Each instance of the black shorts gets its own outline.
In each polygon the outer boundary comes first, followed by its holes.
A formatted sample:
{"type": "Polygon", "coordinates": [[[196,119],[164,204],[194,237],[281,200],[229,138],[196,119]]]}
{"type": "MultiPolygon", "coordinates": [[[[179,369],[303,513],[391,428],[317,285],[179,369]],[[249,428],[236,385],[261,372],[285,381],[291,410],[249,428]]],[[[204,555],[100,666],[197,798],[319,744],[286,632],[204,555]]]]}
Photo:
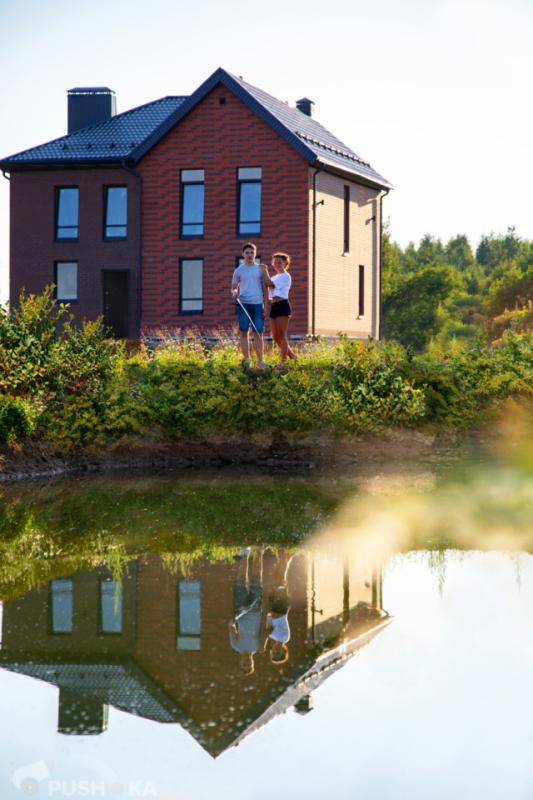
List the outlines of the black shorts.
{"type": "Polygon", "coordinates": [[[276,301],[271,304],[270,312],[269,317],[272,319],[283,316],[290,317],[292,313],[292,309],[290,304],[288,300],[284,299],[282,300],[276,301]]]}

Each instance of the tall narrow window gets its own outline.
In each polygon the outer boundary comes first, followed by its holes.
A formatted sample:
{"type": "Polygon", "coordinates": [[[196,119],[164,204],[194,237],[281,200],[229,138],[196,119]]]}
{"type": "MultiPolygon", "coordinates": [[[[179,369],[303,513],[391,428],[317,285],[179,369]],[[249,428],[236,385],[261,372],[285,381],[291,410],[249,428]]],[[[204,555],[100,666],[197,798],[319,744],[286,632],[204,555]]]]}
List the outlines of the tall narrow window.
{"type": "Polygon", "coordinates": [[[104,235],[105,239],[127,239],[127,187],[123,186],[110,186],[105,188],[105,214],[104,235]]]}
{"type": "Polygon", "coordinates": [[[262,169],[258,167],[247,167],[238,169],[238,235],[260,234],[261,230],[261,217],[262,169]]]}
{"type": "Polygon", "coordinates": [[[61,187],[56,189],[56,240],[70,240],[78,238],[78,217],[79,191],[77,187],[61,187]]]}
{"type": "Polygon", "coordinates": [[[343,234],[344,254],[349,254],[350,250],[350,185],[344,185],[344,215],[343,234]]]}
{"type": "Polygon", "coordinates": [[[201,313],[203,310],[203,259],[181,259],[180,280],[180,313],[201,313]]]}
{"type": "Polygon", "coordinates": [[[109,579],[104,579],[100,581],[100,629],[103,634],[120,634],[122,631],[122,582],[109,579]]]}
{"type": "Polygon", "coordinates": [[[73,586],[72,579],[68,578],[66,579],[59,579],[51,581],[50,586],[51,616],[51,628],[53,633],[58,634],[68,634],[72,633],[73,627],[73,586]]]}
{"type": "Polygon", "coordinates": [[[56,299],[60,302],[76,302],[78,298],[77,282],[78,274],[78,262],[56,262],[55,271],[56,299]]]}
{"type": "Polygon", "coordinates": [[[201,619],[201,599],[200,582],[192,580],[180,580],[178,583],[178,617],[177,650],[200,650],[201,619]]]}
{"type": "Polygon", "coordinates": [[[204,204],[205,188],[204,179],[205,173],[203,169],[198,169],[194,170],[181,170],[181,238],[198,237],[204,235],[204,204]]]}
{"type": "Polygon", "coordinates": [[[364,297],[365,293],[365,269],[363,265],[359,265],[358,286],[358,317],[364,317],[365,311],[365,301],[364,297]]]}

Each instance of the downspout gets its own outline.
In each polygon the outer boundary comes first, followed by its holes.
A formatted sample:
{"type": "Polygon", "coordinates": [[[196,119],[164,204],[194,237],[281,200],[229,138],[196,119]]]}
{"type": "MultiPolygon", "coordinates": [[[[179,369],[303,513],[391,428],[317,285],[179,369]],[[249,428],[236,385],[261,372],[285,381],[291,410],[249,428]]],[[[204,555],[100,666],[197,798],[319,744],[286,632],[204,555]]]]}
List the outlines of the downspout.
{"type": "Polygon", "coordinates": [[[312,234],[312,315],[312,336],[316,336],[316,238],[316,207],[317,209],[316,194],[317,190],[316,185],[316,180],[319,173],[323,171],[323,166],[321,166],[313,173],[313,191],[312,214],[312,223],[313,227],[312,234]]]}
{"type": "Polygon", "coordinates": [[[141,323],[141,313],[142,309],[141,302],[141,269],[142,247],[142,218],[141,214],[142,204],[142,177],[140,173],[133,168],[128,166],[124,160],[121,163],[122,168],[129,173],[134,176],[137,182],[137,257],[136,282],[136,333],[138,338],[140,337],[141,323]]]}
{"type": "Polygon", "coordinates": [[[380,249],[379,260],[379,315],[378,340],[381,340],[382,324],[382,275],[383,253],[383,198],[389,195],[390,189],[386,189],[383,194],[380,195],[380,226],[379,245],[380,249]]]}
{"type": "Polygon", "coordinates": [[[6,171],[2,170],[2,174],[5,179],[9,181],[11,180],[10,176],[6,171]]]}

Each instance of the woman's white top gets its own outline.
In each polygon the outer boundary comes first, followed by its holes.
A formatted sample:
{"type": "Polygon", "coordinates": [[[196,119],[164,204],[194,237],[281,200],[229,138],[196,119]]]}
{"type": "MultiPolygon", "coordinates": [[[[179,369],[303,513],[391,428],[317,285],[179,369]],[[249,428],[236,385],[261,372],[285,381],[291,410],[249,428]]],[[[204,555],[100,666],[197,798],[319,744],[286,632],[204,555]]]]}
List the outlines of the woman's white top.
{"type": "Polygon", "coordinates": [[[276,274],[271,277],[271,280],[274,284],[274,288],[269,289],[269,296],[271,300],[275,296],[284,299],[288,299],[291,286],[291,275],[285,271],[280,273],[276,274]]]}
{"type": "Polygon", "coordinates": [[[290,638],[290,631],[287,614],[277,617],[273,616],[269,613],[267,616],[267,625],[271,625],[273,629],[269,634],[269,638],[282,643],[287,643],[290,638]]]}

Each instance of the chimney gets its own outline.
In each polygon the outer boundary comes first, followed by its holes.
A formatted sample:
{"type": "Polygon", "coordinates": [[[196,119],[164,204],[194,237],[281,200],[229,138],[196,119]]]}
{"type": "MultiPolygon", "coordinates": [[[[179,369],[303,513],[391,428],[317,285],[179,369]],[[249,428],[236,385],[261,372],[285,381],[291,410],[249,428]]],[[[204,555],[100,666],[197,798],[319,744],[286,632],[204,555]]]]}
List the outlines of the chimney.
{"type": "Polygon", "coordinates": [[[97,697],[81,693],[76,689],[60,687],[59,698],[58,733],[70,735],[89,735],[100,734],[106,730],[108,722],[108,706],[97,697]]]}
{"type": "Polygon", "coordinates": [[[312,711],[314,706],[312,693],[310,692],[301,697],[294,705],[294,708],[297,713],[304,715],[312,711]]]}
{"type": "Polygon", "coordinates": [[[305,97],[296,102],[296,107],[299,111],[308,116],[313,117],[315,102],[305,97]]]}
{"type": "Polygon", "coordinates": [[[116,99],[114,91],[106,87],[79,87],[68,90],[67,94],[68,100],[68,134],[80,129],[109,119],[116,115],[116,99]]]}

